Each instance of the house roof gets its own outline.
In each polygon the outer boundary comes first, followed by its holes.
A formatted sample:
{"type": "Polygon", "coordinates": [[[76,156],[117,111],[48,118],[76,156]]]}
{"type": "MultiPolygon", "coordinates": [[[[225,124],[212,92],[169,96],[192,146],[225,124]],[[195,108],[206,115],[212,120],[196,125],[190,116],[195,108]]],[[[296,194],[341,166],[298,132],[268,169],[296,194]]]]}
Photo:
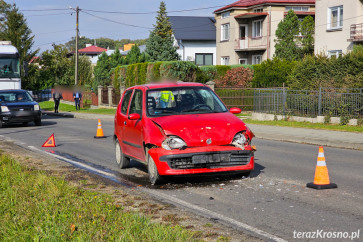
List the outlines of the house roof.
{"type": "Polygon", "coordinates": [[[81,49],[79,49],[78,52],[84,54],[99,54],[105,51],[107,51],[107,49],[96,46],[91,46],[81,49]]]}
{"type": "Polygon", "coordinates": [[[208,17],[186,16],[169,16],[169,20],[171,23],[174,34],[174,37],[178,40],[216,40],[216,32],[215,21],[214,17],[208,17]]]}
{"type": "Polygon", "coordinates": [[[225,6],[214,11],[215,13],[218,12],[232,8],[237,8],[250,7],[263,4],[315,4],[315,0],[240,0],[225,6]]]}
{"type": "MultiPolygon", "coordinates": [[[[141,53],[145,52],[146,48],[146,45],[142,45],[138,46],[140,50],[140,54],[141,53]]],[[[121,55],[126,56],[131,50],[132,49],[125,51],[120,51],[121,55]]]]}

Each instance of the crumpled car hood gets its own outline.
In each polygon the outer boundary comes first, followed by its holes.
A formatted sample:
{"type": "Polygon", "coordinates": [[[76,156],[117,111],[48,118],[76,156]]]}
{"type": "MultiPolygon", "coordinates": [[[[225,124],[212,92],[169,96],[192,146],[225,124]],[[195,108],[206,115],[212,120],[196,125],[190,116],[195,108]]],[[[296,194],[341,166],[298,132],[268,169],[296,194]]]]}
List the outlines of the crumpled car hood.
{"type": "Polygon", "coordinates": [[[247,129],[246,125],[237,117],[229,112],[223,113],[194,114],[190,115],[175,115],[152,118],[152,121],[156,122],[162,128],[166,135],[176,135],[183,139],[189,147],[215,145],[225,145],[230,144],[236,133],[247,129]]]}

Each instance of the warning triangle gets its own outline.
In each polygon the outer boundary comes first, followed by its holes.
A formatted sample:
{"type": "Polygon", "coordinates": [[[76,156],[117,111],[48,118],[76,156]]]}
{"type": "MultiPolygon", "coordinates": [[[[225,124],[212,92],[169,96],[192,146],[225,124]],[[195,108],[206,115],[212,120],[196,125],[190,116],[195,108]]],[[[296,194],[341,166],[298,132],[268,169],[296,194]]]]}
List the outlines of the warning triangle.
{"type": "Polygon", "coordinates": [[[54,133],[46,140],[46,142],[41,146],[44,147],[56,147],[54,133]]]}

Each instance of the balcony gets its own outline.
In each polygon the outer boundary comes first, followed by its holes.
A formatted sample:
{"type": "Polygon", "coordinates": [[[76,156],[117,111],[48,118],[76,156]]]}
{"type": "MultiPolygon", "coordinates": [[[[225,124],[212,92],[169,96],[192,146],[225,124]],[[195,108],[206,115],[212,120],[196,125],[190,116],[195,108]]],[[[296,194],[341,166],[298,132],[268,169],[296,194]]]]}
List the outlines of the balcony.
{"type": "Polygon", "coordinates": [[[250,37],[240,38],[236,40],[235,52],[236,51],[249,51],[262,50],[266,50],[267,46],[267,36],[263,36],[265,37],[250,37]]]}
{"type": "Polygon", "coordinates": [[[353,42],[363,42],[363,23],[359,23],[361,24],[352,24],[350,27],[350,39],[348,39],[348,41],[353,42]]]}

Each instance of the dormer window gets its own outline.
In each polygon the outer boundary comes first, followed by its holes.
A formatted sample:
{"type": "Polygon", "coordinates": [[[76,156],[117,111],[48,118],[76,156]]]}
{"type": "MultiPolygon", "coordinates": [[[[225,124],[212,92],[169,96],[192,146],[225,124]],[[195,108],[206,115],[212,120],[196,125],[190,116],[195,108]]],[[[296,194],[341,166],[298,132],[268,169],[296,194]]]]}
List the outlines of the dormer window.
{"type": "Polygon", "coordinates": [[[263,12],[263,8],[257,8],[253,10],[255,12],[253,13],[258,13],[263,12]]]}
{"type": "Polygon", "coordinates": [[[230,16],[230,12],[228,11],[229,12],[225,12],[221,14],[221,18],[224,19],[231,17],[230,16]]]}

